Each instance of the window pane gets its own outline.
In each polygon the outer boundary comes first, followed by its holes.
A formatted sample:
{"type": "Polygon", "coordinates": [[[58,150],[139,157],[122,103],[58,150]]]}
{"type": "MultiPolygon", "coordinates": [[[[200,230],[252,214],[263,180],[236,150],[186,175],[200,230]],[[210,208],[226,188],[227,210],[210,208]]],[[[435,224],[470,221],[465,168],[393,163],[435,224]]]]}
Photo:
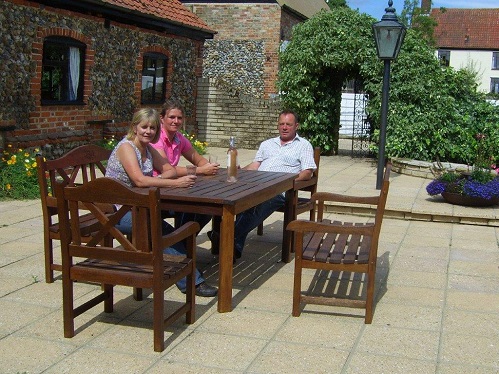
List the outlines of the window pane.
{"type": "Polygon", "coordinates": [[[491,78],[491,83],[490,92],[493,93],[499,94],[499,78],[491,78]]]}
{"type": "Polygon", "coordinates": [[[438,53],[438,58],[442,66],[449,66],[450,62],[450,51],[448,50],[439,50],[438,53]]]}
{"type": "Polygon", "coordinates": [[[54,100],[59,101],[64,100],[66,93],[63,76],[63,70],[59,67],[48,66],[44,66],[42,73],[42,100],[54,100]]]}
{"type": "Polygon", "coordinates": [[[66,60],[67,54],[67,47],[60,45],[46,43],[45,47],[44,48],[44,60],[49,61],[56,62],[54,61],[59,61],[61,62],[66,60]]]}
{"type": "Polygon", "coordinates": [[[165,56],[160,54],[151,53],[144,55],[142,75],[142,86],[141,99],[143,103],[161,103],[165,100],[166,92],[165,94],[166,68],[167,60],[165,56]]]}
{"type": "Polygon", "coordinates": [[[493,52],[492,57],[492,69],[497,70],[495,69],[499,69],[499,52],[493,52]]]}
{"type": "Polygon", "coordinates": [[[142,80],[142,100],[143,102],[147,102],[152,101],[152,97],[154,78],[149,76],[143,75],[142,80]]]}

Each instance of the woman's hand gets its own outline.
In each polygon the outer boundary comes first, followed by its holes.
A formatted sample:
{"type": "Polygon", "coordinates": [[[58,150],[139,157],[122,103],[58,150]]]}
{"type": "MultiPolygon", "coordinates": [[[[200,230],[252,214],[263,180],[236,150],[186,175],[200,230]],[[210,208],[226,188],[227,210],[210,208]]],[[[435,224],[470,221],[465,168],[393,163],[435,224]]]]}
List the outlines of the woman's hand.
{"type": "Polygon", "coordinates": [[[193,175],[187,175],[174,180],[175,181],[176,187],[189,188],[193,186],[197,177],[193,175]]]}

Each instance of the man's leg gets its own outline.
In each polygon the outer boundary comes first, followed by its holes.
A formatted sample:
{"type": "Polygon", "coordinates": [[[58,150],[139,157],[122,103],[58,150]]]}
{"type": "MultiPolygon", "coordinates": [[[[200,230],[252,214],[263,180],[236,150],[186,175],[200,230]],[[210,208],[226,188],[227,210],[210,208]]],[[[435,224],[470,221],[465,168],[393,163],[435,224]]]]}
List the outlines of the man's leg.
{"type": "Polygon", "coordinates": [[[285,197],[281,194],[271,199],[264,202],[237,215],[235,222],[235,226],[234,230],[235,234],[234,254],[237,258],[241,257],[247,235],[275,211],[285,205],[285,197]]]}
{"type": "Polygon", "coordinates": [[[175,212],[175,228],[177,228],[181,227],[185,223],[193,221],[199,223],[200,227],[200,231],[212,218],[213,217],[210,215],[201,214],[187,213],[179,212],[175,212]]]}

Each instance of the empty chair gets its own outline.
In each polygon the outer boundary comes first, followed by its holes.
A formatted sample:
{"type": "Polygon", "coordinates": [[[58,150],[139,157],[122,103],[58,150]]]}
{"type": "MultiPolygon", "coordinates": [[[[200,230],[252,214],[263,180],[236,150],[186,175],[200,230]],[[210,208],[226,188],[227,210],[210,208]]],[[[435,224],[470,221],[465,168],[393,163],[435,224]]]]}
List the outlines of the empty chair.
{"type": "MultiPolygon", "coordinates": [[[[43,218],[45,269],[45,279],[48,284],[54,282],[54,270],[61,271],[61,264],[54,263],[53,248],[53,240],[59,240],[60,238],[58,223],[53,221],[53,217],[57,215],[56,194],[54,187],[55,181],[62,181],[68,185],[76,183],[85,183],[105,174],[105,168],[102,161],[107,161],[112,151],[90,144],[78,147],[59,158],[54,160],[46,160],[41,156],[37,156],[37,169],[43,218]]],[[[82,222],[86,223],[94,218],[87,211],[85,218],[82,222]]]]}
{"type": "Polygon", "coordinates": [[[152,289],[153,299],[153,315],[154,351],[164,351],[164,328],[185,314],[187,323],[193,323],[195,319],[195,238],[200,226],[195,222],[188,222],[170,234],[162,236],[162,232],[159,188],[131,190],[121,182],[110,178],[99,178],[79,186],[69,186],[57,185],[58,193],[57,201],[59,218],[62,258],[63,304],[64,336],[68,338],[75,336],[74,319],[82,313],[103,302],[105,312],[113,312],[113,286],[118,285],[152,289]],[[186,300],[165,319],[164,291],[184,277],[187,277],[186,300]],[[78,299],[80,306],[74,307],[74,282],[93,282],[101,292],[89,300],[82,302],[78,299]],[[88,241],[83,242],[80,229],[81,219],[81,209],[88,209],[97,219],[97,223],[91,226],[88,241]],[[115,226],[124,215],[132,211],[132,232],[131,239],[119,231],[115,226]],[[162,250],[184,240],[187,256],[165,255],[162,250]],[[108,214],[101,204],[112,204],[119,208],[112,214],[108,214]]]}
{"type": "Polygon", "coordinates": [[[373,305],[378,243],[389,187],[389,177],[392,164],[388,164],[385,170],[382,188],[378,196],[358,197],[322,192],[315,193],[312,198],[317,205],[317,221],[299,220],[292,221],[287,228],[294,232],[295,262],[292,316],[299,316],[301,312],[301,303],[365,308],[365,323],[371,323],[373,316],[373,305]],[[353,299],[334,297],[327,297],[328,295],[311,295],[301,291],[302,268],[332,271],[358,273],[365,273],[366,293],[365,299],[353,299]],[[341,222],[323,219],[325,203],[330,201],[367,205],[376,209],[374,223],[341,222]]]}

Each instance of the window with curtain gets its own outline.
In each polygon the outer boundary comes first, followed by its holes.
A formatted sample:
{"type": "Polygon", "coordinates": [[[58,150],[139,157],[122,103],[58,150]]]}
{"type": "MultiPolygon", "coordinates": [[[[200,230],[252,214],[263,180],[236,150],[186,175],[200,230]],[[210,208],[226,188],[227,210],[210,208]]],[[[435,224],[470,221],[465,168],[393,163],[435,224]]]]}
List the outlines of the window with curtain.
{"type": "Polygon", "coordinates": [[[41,87],[42,104],[68,104],[83,103],[83,91],[85,44],[71,38],[54,36],[45,38],[43,48],[43,55],[41,87]]]}
{"type": "Polygon", "coordinates": [[[142,81],[141,92],[141,102],[144,104],[160,104],[165,101],[166,93],[166,80],[167,58],[165,55],[158,53],[145,53],[143,59],[142,81]]]}

